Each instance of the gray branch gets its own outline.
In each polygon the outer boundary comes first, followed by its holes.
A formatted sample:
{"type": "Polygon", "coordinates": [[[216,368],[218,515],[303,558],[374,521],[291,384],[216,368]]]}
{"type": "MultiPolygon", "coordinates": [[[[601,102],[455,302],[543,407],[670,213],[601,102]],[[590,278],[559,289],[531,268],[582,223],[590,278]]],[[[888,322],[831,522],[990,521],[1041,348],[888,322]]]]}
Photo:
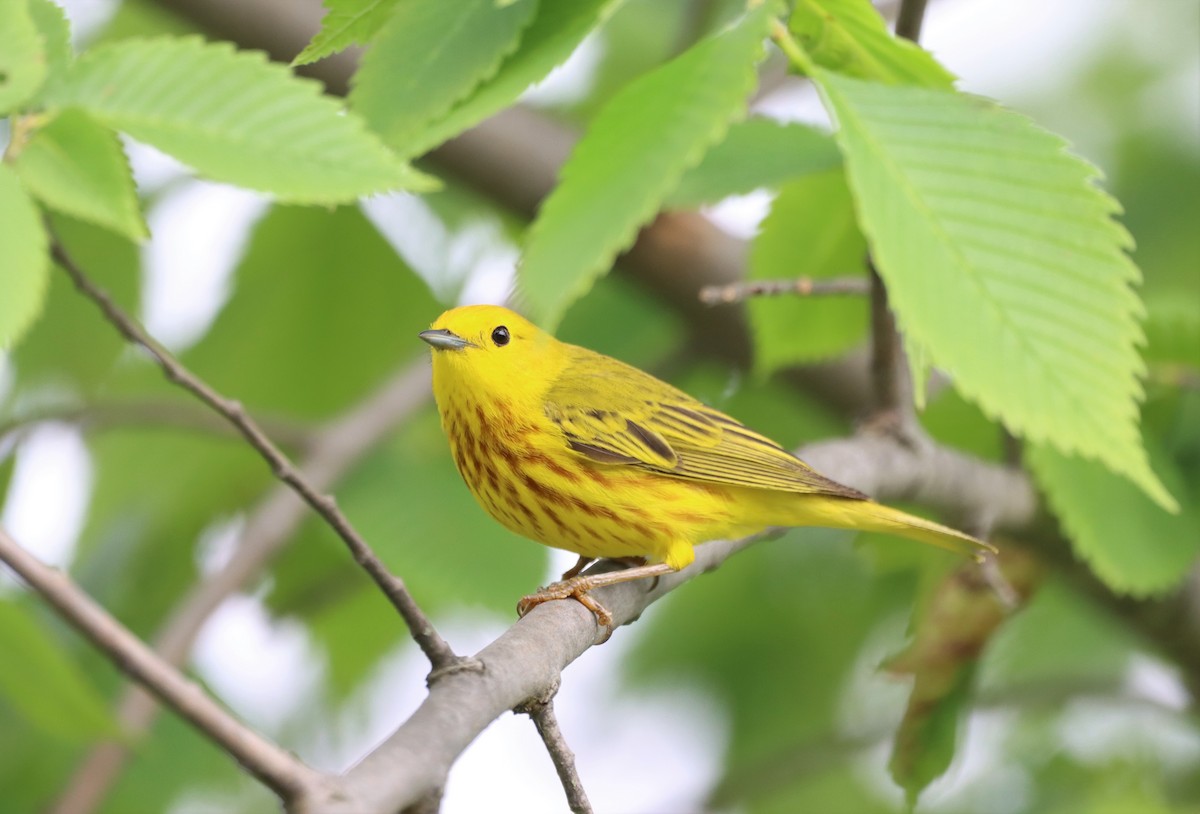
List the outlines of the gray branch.
{"type": "MultiPolygon", "coordinates": [[[[441,788],[455,759],[495,718],[531,699],[543,698],[556,686],[563,669],[593,645],[598,630],[593,615],[575,601],[555,601],[539,606],[475,656],[481,667],[477,670],[462,670],[439,678],[418,710],[378,747],[343,775],[337,794],[306,802],[306,811],[334,814],[399,811],[419,801],[431,790],[441,788]]],[[[799,454],[826,474],[886,500],[911,499],[956,512],[974,511],[978,499],[995,510],[997,528],[1021,528],[1034,521],[1038,507],[1035,493],[1025,474],[934,445],[918,451],[887,437],[861,436],[806,446],[799,454]]],[[[762,536],[733,541],[714,541],[697,546],[695,563],[682,571],[662,577],[652,591],[639,581],[597,589],[594,596],[611,611],[618,626],[635,620],[655,601],[688,581],[717,567],[732,555],[758,541],[762,536]]]]}
{"type": "Polygon", "coordinates": [[[118,622],[63,573],[43,563],[22,547],[0,527],[0,560],[52,606],[59,615],[84,636],[118,668],[153,693],[238,761],[246,770],[286,801],[309,796],[326,787],[326,778],[283,749],[241,722],[192,681],[166,662],[140,639],[118,622]]]}
{"type": "Polygon", "coordinates": [[[569,807],[573,814],[593,814],[593,810],[575,765],[575,757],[560,729],[554,711],[553,696],[557,691],[557,684],[549,690],[547,697],[528,700],[514,709],[514,712],[527,714],[533,722],[551,758],[566,794],[569,807]]]}

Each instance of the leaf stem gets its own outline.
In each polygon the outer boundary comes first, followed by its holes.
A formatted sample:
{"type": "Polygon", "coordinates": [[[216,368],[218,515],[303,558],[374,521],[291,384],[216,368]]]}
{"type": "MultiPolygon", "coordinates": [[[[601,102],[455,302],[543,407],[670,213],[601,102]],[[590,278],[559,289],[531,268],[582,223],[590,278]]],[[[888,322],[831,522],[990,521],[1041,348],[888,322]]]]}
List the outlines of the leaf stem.
{"type": "Polygon", "coordinates": [[[30,114],[11,116],[10,121],[10,136],[9,141],[0,160],[4,163],[13,163],[19,155],[35,132],[51,118],[45,113],[30,113],[30,114]]]}
{"type": "Polygon", "coordinates": [[[817,67],[815,63],[792,34],[784,23],[777,19],[772,19],[770,34],[772,39],[796,69],[805,75],[811,77],[815,74],[817,67]]]}

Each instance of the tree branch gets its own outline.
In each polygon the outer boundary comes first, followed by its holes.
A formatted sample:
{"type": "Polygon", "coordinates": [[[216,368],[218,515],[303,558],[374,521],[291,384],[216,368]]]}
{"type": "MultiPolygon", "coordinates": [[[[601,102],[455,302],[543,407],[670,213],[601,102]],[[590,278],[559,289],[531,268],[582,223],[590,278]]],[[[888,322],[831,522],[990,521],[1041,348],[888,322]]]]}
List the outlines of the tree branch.
{"type": "MultiPolygon", "coordinates": [[[[307,507],[287,485],[280,483],[249,514],[231,560],[180,598],[155,638],[153,646],[163,660],[177,667],[185,664],[199,630],[226,598],[248,585],[287,544],[307,514],[307,507]]],[[[381,388],[315,433],[307,456],[300,465],[316,489],[328,489],[385,437],[429,399],[430,368],[423,358],[400,369],[381,388]]],[[[80,764],[61,795],[49,810],[53,814],[86,814],[98,806],[125,765],[133,740],[148,731],[160,708],[154,697],[136,684],[129,687],[117,705],[117,717],[126,738],[98,743],[80,764]]]]}
{"type": "MultiPolygon", "coordinates": [[[[537,607],[476,656],[483,669],[451,673],[432,686],[426,700],[396,732],[343,776],[344,799],[312,808],[325,814],[399,810],[419,800],[428,790],[442,787],[453,761],[492,720],[530,698],[543,697],[557,683],[562,670],[595,643],[596,618],[578,603],[555,601],[537,607]]],[[[800,451],[801,456],[830,477],[885,499],[916,499],[954,514],[972,510],[976,499],[995,503],[998,528],[1026,527],[1036,517],[1037,496],[1025,475],[933,444],[916,451],[887,436],[860,436],[808,446],[800,451]]],[[[617,625],[631,622],[658,599],[694,577],[717,568],[725,559],[762,538],[708,542],[696,547],[696,562],[683,571],[662,577],[651,591],[644,584],[628,583],[597,589],[593,595],[612,612],[617,625]]]]}
{"type": "Polygon", "coordinates": [[[787,280],[748,281],[720,286],[707,286],[701,289],[699,296],[702,302],[709,305],[740,302],[753,297],[795,295],[804,297],[837,296],[862,296],[870,293],[870,282],[867,278],[852,276],[824,279],[814,279],[810,277],[803,277],[787,280]]]}
{"type": "Polygon", "coordinates": [[[329,785],[324,777],[292,755],[242,723],[195,684],[163,660],[136,636],[112,617],[65,575],[43,563],[15,542],[6,531],[0,528],[0,559],[51,605],[62,618],[83,635],[120,670],[142,685],[235,759],[251,774],[275,792],[285,801],[312,796],[329,785]]]}
{"type": "Polygon", "coordinates": [[[871,364],[873,387],[875,395],[875,408],[879,413],[891,416],[898,422],[901,432],[911,435],[918,425],[913,404],[912,385],[901,338],[897,328],[894,316],[889,306],[886,288],[872,262],[870,268],[871,320],[871,364]]]}
{"type": "Polygon", "coordinates": [[[406,622],[414,639],[436,668],[453,663],[457,657],[414,600],[401,579],[390,572],[340,510],[332,497],[316,489],[291,461],[265,434],[240,403],[224,397],[183,365],[116,304],[107,293],[92,281],[74,261],[60,241],[53,237],[51,253],[84,295],[93,301],[112,325],[129,341],[147,351],[169,380],[191,393],[231,423],[268,464],[277,478],[291,487],[342,539],[359,565],[367,572],[406,622]]]}
{"type": "Polygon", "coordinates": [[[914,42],[918,41],[922,27],[923,19],[927,4],[927,0],[901,0],[895,27],[896,36],[908,39],[914,42]]]}
{"type": "Polygon", "coordinates": [[[592,814],[593,810],[575,766],[575,757],[562,734],[557,722],[553,707],[553,697],[558,688],[557,682],[544,697],[531,698],[514,708],[515,713],[529,715],[535,726],[551,758],[564,789],[570,810],[575,814],[592,814]]]}

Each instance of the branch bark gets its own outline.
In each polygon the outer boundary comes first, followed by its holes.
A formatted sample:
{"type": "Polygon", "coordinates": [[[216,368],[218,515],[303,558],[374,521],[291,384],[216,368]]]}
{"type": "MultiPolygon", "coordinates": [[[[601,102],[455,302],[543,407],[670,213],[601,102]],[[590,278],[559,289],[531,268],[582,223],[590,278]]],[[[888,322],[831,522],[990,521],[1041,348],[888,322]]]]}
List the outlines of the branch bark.
{"type": "Polygon", "coordinates": [[[894,315],[889,307],[887,290],[874,265],[870,262],[871,341],[871,366],[876,412],[893,417],[901,431],[912,437],[916,432],[919,424],[916,418],[908,363],[894,315]]]}
{"type": "Polygon", "coordinates": [[[593,810],[576,768],[574,754],[567,743],[558,725],[553,706],[553,697],[558,687],[557,682],[545,697],[527,700],[513,710],[519,714],[527,714],[533,722],[550,756],[565,792],[570,810],[575,814],[593,814],[593,810]]]}
{"type": "Polygon", "coordinates": [[[0,528],[0,559],[49,603],[62,618],[83,635],[119,669],[147,689],[235,759],[251,774],[270,788],[285,801],[308,797],[327,786],[325,777],[240,721],[111,616],[63,573],[44,564],[14,541],[4,529],[0,528]]]}
{"type": "Polygon", "coordinates": [[[862,296],[870,293],[870,285],[867,277],[847,276],[824,279],[805,277],[783,280],[766,280],[748,281],[721,286],[709,286],[700,290],[700,300],[709,305],[740,302],[753,297],[768,297],[790,295],[805,297],[844,296],[862,296]]]}

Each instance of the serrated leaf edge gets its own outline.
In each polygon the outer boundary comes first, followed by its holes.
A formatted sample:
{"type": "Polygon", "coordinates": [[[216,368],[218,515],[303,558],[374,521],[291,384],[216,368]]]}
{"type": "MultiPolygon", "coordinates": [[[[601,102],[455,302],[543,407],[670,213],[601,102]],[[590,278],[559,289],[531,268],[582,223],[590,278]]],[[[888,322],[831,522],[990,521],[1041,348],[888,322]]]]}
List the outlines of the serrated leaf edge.
{"type": "MultiPolygon", "coordinates": [[[[613,263],[618,256],[632,245],[641,230],[661,208],[662,204],[687,171],[698,165],[707,151],[723,138],[732,124],[745,118],[749,111],[743,101],[740,109],[721,121],[706,139],[697,142],[686,155],[675,173],[664,178],[663,187],[658,194],[649,196],[642,206],[634,210],[636,217],[630,220],[630,224],[597,259],[593,271],[583,274],[572,288],[567,290],[558,312],[542,316],[542,328],[553,333],[568,307],[585,294],[613,263]]],[[[755,85],[757,74],[754,68],[764,57],[766,52],[765,44],[760,43],[756,56],[747,64],[740,96],[744,101],[755,85]]],[[[545,226],[540,216],[532,225],[525,242],[526,247],[531,244],[545,226]]],[[[519,264],[513,297],[517,304],[524,302],[523,283],[519,264]]],[[[560,172],[560,187],[571,177],[572,163],[569,158],[560,172]]],[[[661,70],[664,66],[660,66],[653,71],[661,70]]]]}

